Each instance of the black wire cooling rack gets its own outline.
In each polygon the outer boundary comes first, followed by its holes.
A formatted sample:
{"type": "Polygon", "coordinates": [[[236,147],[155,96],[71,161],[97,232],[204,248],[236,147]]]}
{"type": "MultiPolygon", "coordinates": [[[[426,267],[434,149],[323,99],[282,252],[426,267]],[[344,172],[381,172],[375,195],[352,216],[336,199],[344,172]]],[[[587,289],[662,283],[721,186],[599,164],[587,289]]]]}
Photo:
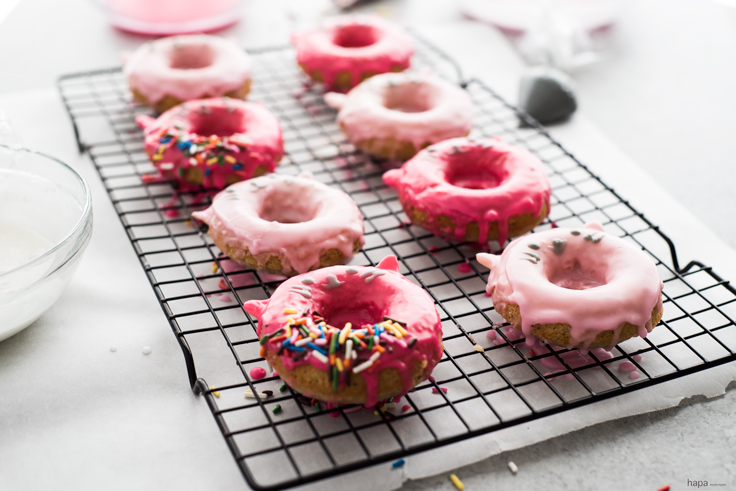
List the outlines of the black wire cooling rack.
{"type": "Polygon", "coordinates": [[[407,222],[393,189],[384,186],[381,177],[386,167],[355,150],[335,124],[335,112],[323,104],[319,88],[305,84],[289,47],[254,52],[253,100],[261,101],[277,115],[283,127],[286,153],[278,172],[290,175],[309,170],[319,180],[351,194],[365,216],[365,248],[352,259],[351,264],[374,265],[387,254],[397,255],[402,272],[432,295],[443,322],[445,352],[431,379],[418,386],[394,407],[327,410],[285,388],[276,376],[253,381],[248,372],[253,366],[267,366],[260,356],[254,321],[242,309],[243,301],[268,297],[281,279],[244,269],[225,259],[209,237],[190,220],[191,212],[208,207],[214,192],[176,193],[170,183],[147,182],[141,176],[156,172],[143,151],[143,138],[133,119],[147,110],[132,102],[120,68],[63,76],[58,87],[74,124],[80,150],[88,150],[184,354],[191,387],[204,396],[248,484],[255,489],[283,489],[389,461],[647,387],[736,360],[736,289],[699,261],[680,268],[673,244],[661,231],[556,142],[539,125],[507,103],[479,81],[464,82],[454,62],[419,38],[414,67],[432,70],[466,87],[476,108],[474,136],[496,136],[530,150],[544,161],[553,190],[551,215],[537,230],[558,226],[576,226],[595,219],[608,231],[634,243],[652,256],[664,281],[664,315],[661,323],[646,339],[636,338],[621,343],[608,354],[595,350],[585,359],[572,352],[539,346],[529,351],[507,326],[484,294],[487,271],[475,261],[475,246],[444,241],[407,222]],[[246,389],[263,394],[259,399],[244,398],[246,389]]]}

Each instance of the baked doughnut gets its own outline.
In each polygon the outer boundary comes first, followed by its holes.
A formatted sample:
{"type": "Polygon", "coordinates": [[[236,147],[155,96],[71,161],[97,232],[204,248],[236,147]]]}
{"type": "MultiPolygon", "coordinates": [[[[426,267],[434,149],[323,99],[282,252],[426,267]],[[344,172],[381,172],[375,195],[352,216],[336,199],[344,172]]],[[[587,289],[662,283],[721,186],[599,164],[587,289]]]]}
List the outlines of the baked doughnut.
{"type": "Polygon", "coordinates": [[[414,46],[409,35],[398,26],[376,16],[362,16],[339,16],[326,19],[319,27],[292,35],[292,42],[296,50],[297,62],[306,74],[316,82],[324,83],[328,90],[347,91],[369,77],[386,72],[399,72],[409,68],[414,46]]]}
{"type": "Polygon", "coordinates": [[[169,110],[156,119],[146,116],[139,116],[136,120],[145,133],[145,151],[162,176],[185,186],[200,185],[210,188],[221,189],[230,184],[274,171],[284,152],[281,127],[275,116],[261,104],[226,98],[189,101],[169,110]]]}
{"type": "Polygon", "coordinates": [[[444,141],[425,149],[398,169],[389,170],[382,177],[386,184],[397,189],[399,199],[406,214],[413,223],[447,239],[483,243],[494,240],[503,245],[507,238],[524,234],[540,223],[549,214],[551,189],[540,160],[524,149],[507,144],[498,139],[471,140],[464,137],[444,141]]]}
{"type": "Polygon", "coordinates": [[[325,103],[338,110],[337,122],[350,140],[356,147],[373,156],[385,159],[407,160],[427,145],[451,138],[465,136],[471,131],[473,119],[473,103],[465,90],[436,76],[423,76],[402,73],[378,75],[359,85],[347,94],[329,93],[325,95],[325,103]]]}
{"type": "Polygon", "coordinates": [[[251,80],[251,62],[247,53],[233,41],[215,36],[197,34],[175,36],[148,42],[137,49],[124,64],[124,72],[135,99],[159,112],[163,112],[185,101],[210,97],[226,96],[243,100],[250,90],[251,80]]]}
{"type": "Polygon", "coordinates": [[[257,331],[262,347],[261,352],[286,383],[299,393],[331,403],[374,405],[391,397],[402,395],[427,378],[442,356],[442,332],[440,319],[431,297],[418,286],[398,272],[398,264],[395,256],[387,256],[376,267],[336,266],[297,276],[282,283],[268,300],[252,300],[245,303],[244,309],[259,320],[257,331]]]}
{"type": "Polygon", "coordinates": [[[193,217],[209,224],[209,233],[218,247],[233,260],[248,268],[269,273],[290,276],[316,269],[343,263],[363,246],[363,217],[355,202],[345,193],[309,178],[271,174],[232,185],[215,197],[211,206],[204,211],[192,213],[193,217]]]}
{"type": "Polygon", "coordinates": [[[533,345],[536,339],[561,347],[582,349],[603,348],[610,350],[615,344],[635,336],[645,337],[660,320],[663,312],[662,293],[663,284],[653,261],[641,250],[623,239],[605,233],[599,224],[591,223],[580,229],[558,228],[532,234],[511,242],[500,256],[482,253],[477,255],[478,262],[491,269],[487,287],[495,308],[505,319],[526,336],[528,345],[533,345]]]}

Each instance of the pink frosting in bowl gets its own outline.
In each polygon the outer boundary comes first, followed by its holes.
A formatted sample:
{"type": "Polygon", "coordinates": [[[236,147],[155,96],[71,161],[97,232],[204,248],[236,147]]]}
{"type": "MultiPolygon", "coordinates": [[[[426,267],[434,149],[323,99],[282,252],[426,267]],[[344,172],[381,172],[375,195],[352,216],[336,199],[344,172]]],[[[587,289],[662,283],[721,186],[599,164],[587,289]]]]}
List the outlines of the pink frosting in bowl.
{"type": "Polygon", "coordinates": [[[466,138],[456,138],[437,143],[422,151],[400,168],[387,171],[382,178],[388,186],[396,188],[404,210],[411,219],[416,209],[428,217],[421,225],[438,235],[459,241],[466,240],[468,225],[475,222],[478,227],[478,243],[496,239],[502,245],[508,237],[510,221],[515,217],[527,214],[537,218],[532,226],[541,221],[549,210],[551,189],[541,161],[525,149],[507,144],[498,139],[473,140],[466,138]],[[493,222],[497,223],[497,236],[488,237],[489,225],[493,222]],[[439,219],[441,215],[452,219],[454,227],[449,227],[439,219]]]}
{"type": "Polygon", "coordinates": [[[328,18],[318,27],[294,34],[292,40],[297,52],[297,61],[307,74],[318,81],[323,82],[327,88],[345,90],[353,87],[369,76],[392,71],[401,71],[409,67],[411,57],[413,53],[413,43],[409,35],[400,27],[377,16],[363,15],[357,16],[340,16],[328,18]]]}
{"type": "Polygon", "coordinates": [[[295,389],[307,395],[334,402],[358,403],[373,406],[378,402],[381,389],[379,380],[381,372],[393,368],[399,373],[400,387],[393,395],[403,395],[415,385],[414,371],[417,365],[428,375],[442,357],[441,322],[433,301],[429,295],[398,272],[398,264],[395,256],[387,256],[375,267],[335,266],[296,276],[282,283],[269,299],[247,301],[243,308],[258,319],[257,332],[263,346],[261,355],[271,360],[277,357],[285,370],[279,370],[279,375],[295,389]],[[313,381],[300,380],[292,371],[306,364],[324,373],[323,378],[329,377],[331,390],[321,394],[313,381]],[[365,393],[346,401],[343,394],[350,391],[351,380],[359,377],[365,381],[365,393]]]}
{"type": "Polygon", "coordinates": [[[660,316],[663,310],[661,290],[663,285],[654,262],[640,249],[622,239],[604,232],[599,224],[589,224],[580,229],[558,228],[532,234],[515,240],[508,245],[500,256],[482,253],[477,255],[478,261],[491,269],[487,289],[497,310],[504,311],[511,305],[518,305],[520,321],[514,324],[527,338],[527,343],[533,345],[536,340],[533,333],[535,326],[566,324],[570,326],[570,339],[567,348],[579,347],[587,350],[598,335],[606,331],[614,331],[608,350],[618,343],[625,323],[636,326],[639,336],[644,337],[652,330],[653,311],[660,316]]]}

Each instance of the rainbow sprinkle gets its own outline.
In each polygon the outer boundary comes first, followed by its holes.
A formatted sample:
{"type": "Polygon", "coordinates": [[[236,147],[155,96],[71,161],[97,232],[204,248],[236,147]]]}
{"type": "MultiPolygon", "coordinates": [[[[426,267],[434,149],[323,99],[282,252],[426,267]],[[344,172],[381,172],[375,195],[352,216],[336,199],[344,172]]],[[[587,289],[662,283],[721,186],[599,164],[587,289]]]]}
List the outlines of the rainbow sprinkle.
{"type": "Polygon", "coordinates": [[[380,357],[386,353],[392,353],[394,349],[409,349],[418,341],[406,331],[406,324],[385,316],[382,322],[371,324],[363,324],[358,330],[348,322],[341,328],[329,325],[320,313],[306,311],[300,312],[295,308],[285,308],[283,312],[287,315],[285,324],[272,333],[262,336],[259,341],[262,346],[275,349],[277,355],[291,357],[295,362],[312,358],[324,365],[334,391],[338,390],[341,384],[350,384],[350,375],[373,370],[380,364],[380,357]]]}
{"type": "Polygon", "coordinates": [[[450,474],[450,479],[457,489],[462,490],[460,491],[464,490],[465,486],[455,474],[450,474]]]}

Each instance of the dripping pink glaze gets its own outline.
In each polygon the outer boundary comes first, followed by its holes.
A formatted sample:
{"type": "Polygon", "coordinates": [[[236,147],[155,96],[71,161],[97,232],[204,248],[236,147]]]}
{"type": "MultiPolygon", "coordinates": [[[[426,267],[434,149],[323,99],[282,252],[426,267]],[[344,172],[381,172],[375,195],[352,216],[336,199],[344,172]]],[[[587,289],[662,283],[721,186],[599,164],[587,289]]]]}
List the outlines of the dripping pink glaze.
{"type": "Polygon", "coordinates": [[[473,116],[473,103],[465,90],[434,75],[425,76],[401,73],[388,73],[373,77],[357,86],[346,95],[331,93],[325,94],[325,103],[339,110],[337,121],[345,130],[351,141],[355,143],[374,138],[393,139],[399,142],[411,142],[417,150],[427,145],[451,138],[467,135],[472,128],[473,116]]]}
{"type": "Polygon", "coordinates": [[[281,128],[275,116],[261,104],[226,98],[193,100],[172,108],[155,119],[148,116],[139,116],[136,121],[145,132],[145,151],[163,177],[177,180],[184,188],[194,186],[182,177],[190,168],[199,168],[204,175],[203,186],[220,189],[233,182],[250,178],[259,166],[272,173],[283,155],[283,142],[281,128]]]}
{"type": "Polygon", "coordinates": [[[491,269],[486,290],[492,295],[494,305],[515,304],[519,306],[522,322],[519,327],[530,345],[534,344],[532,325],[563,323],[571,325],[570,348],[581,344],[585,350],[600,332],[611,330],[615,333],[610,348],[617,344],[621,329],[626,322],[639,327],[638,335],[644,337],[652,330],[651,317],[652,310],[662,311],[662,282],[654,264],[645,253],[620,238],[604,233],[599,224],[589,224],[580,229],[559,228],[527,235],[510,243],[501,256],[482,253],[477,255],[478,261],[491,269]],[[561,254],[557,254],[552,245],[554,239],[563,239],[566,244],[561,254]],[[530,254],[536,254],[540,259],[535,263],[530,254]],[[540,248],[529,248],[530,243],[540,248]],[[586,235],[594,240],[585,240],[586,235]]]}
{"type": "Polygon", "coordinates": [[[184,101],[206,97],[218,97],[241,88],[250,77],[251,71],[251,62],[247,53],[233,41],[215,36],[197,34],[169,37],[149,42],[139,47],[125,63],[124,72],[129,81],[131,87],[142,93],[151,104],[155,104],[168,95],[184,101]]]}
{"type": "Polygon", "coordinates": [[[351,75],[351,87],[358,85],[365,74],[372,75],[405,69],[410,66],[410,59],[414,50],[411,38],[405,31],[396,25],[375,16],[336,16],[328,19],[318,27],[292,35],[292,41],[297,53],[297,61],[307,73],[320,72],[327,88],[334,88],[336,78],[342,71],[351,75]]]}
{"type": "MultiPolygon", "coordinates": [[[[288,314],[283,313],[285,309],[323,313],[329,325],[341,328],[345,322],[352,322],[356,327],[366,323],[382,322],[384,315],[407,323],[405,330],[417,341],[412,348],[404,347],[399,344],[392,344],[393,353],[387,351],[378,358],[375,370],[365,370],[352,376],[362,376],[366,383],[366,406],[374,406],[378,401],[378,373],[384,369],[395,368],[401,376],[403,387],[403,395],[413,387],[412,371],[415,365],[426,359],[429,374],[442,356],[440,318],[429,295],[398,272],[398,264],[395,256],[387,256],[374,268],[355,266],[333,266],[293,277],[280,285],[268,300],[252,300],[245,303],[244,310],[258,319],[258,336],[262,337],[285,327],[288,314]],[[342,285],[336,288],[327,289],[329,275],[334,275],[342,285]],[[311,298],[306,297],[297,291],[305,289],[309,292],[311,298]]],[[[281,361],[289,372],[299,365],[309,364],[321,370],[327,370],[328,366],[312,355],[294,362],[288,349],[281,354],[281,361]]],[[[276,347],[267,341],[264,346],[273,357],[276,353],[276,347]]]]}
{"type": "Polygon", "coordinates": [[[382,178],[387,185],[396,188],[404,208],[414,208],[425,211],[434,225],[434,233],[451,237],[459,241],[465,240],[466,227],[471,222],[477,222],[480,229],[479,242],[486,242],[489,222],[497,221],[499,233],[498,241],[501,245],[507,240],[508,221],[511,217],[528,213],[538,215],[545,205],[549,208],[551,190],[540,160],[524,149],[507,144],[498,139],[476,141],[465,138],[455,138],[435,144],[420,152],[399,169],[388,170],[382,178]],[[455,230],[444,229],[435,218],[441,214],[453,218],[456,225],[455,230]]]}
{"type": "Polygon", "coordinates": [[[363,245],[363,217],[355,202],[345,193],[309,178],[271,174],[231,185],[215,197],[211,206],[204,211],[192,213],[193,217],[206,223],[213,229],[226,236],[229,246],[241,249],[246,246],[253,256],[266,252],[280,256],[284,274],[304,273],[318,267],[320,254],[332,248],[340,250],[346,260],[352,257],[354,240],[363,245]]]}

